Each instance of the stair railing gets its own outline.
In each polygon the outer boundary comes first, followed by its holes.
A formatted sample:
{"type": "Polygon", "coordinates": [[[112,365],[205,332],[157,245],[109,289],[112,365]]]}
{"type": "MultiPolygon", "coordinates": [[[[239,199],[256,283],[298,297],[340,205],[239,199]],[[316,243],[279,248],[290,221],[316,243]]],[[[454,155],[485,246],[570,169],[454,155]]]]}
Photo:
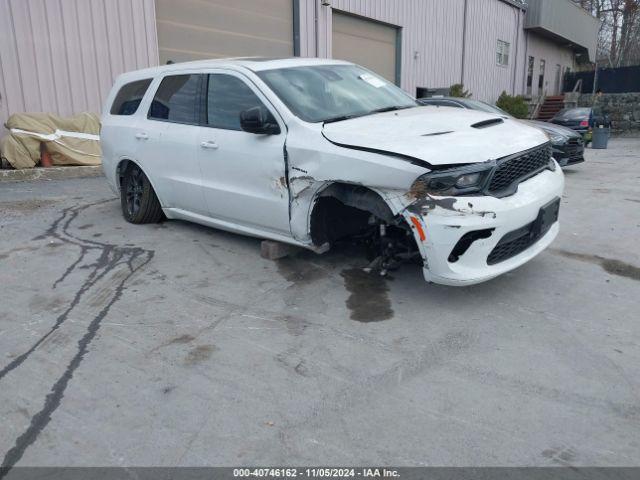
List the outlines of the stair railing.
{"type": "Polygon", "coordinates": [[[538,115],[540,109],[543,104],[545,99],[545,94],[541,94],[536,97],[537,98],[533,105],[534,107],[529,117],[531,119],[536,119],[538,115]]]}
{"type": "Polygon", "coordinates": [[[573,92],[580,92],[581,94],[582,86],[582,78],[578,79],[572,91],[573,92]]]}

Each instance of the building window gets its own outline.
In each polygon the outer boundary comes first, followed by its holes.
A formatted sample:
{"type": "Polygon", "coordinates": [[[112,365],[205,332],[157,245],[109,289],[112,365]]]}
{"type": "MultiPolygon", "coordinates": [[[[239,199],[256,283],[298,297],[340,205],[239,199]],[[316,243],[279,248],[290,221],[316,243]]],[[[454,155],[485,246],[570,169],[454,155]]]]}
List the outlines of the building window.
{"type": "Polygon", "coordinates": [[[534,64],[535,60],[533,56],[529,56],[528,59],[527,82],[526,80],[526,94],[529,96],[533,95],[532,94],[532,86],[533,74],[534,64]]]}
{"type": "Polygon", "coordinates": [[[497,40],[497,48],[496,59],[497,65],[502,66],[508,66],[509,62],[509,54],[510,44],[502,40],[497,40]]]}
{"type": "Polygon", "coordinates": [[[544,85],[545,65],[546,63],[544,59],[540,59],[540,68],[538,82],[538,94],[543,96],[544,92],[544,85]]]}

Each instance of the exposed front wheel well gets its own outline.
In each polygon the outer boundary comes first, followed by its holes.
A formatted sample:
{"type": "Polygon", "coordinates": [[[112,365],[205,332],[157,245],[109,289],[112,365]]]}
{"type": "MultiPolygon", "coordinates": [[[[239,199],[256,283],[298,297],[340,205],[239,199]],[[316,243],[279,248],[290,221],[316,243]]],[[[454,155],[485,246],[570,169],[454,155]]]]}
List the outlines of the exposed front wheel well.
{"type": "Polygon", "coordinates": [[[388,206],[380,195],[368,188],[362,186],[340,183],[334,183],[323,190],[318,196],[312,209],[310,221],[310,231],[312,240],[315,245],[321,246],[327,243],[331,244],[340,239],[361,233],[373,224],[376,219],[385,222],[391,222],[394,216],[388,206]]]}
{"type": "Polygon", "coordinates": [[[312,241],[317,248],[343,241],[364,246],[367,258],[371,261],[371,266],[382,271],[393,268],[404,261],[419,257],[417,245],[412,231],[402,215],[395,215],[381,196],[372,190],[363,186],[335,183],[323,190],[318,196],[312,210],[310,221],[310,232],[312,241]]]}

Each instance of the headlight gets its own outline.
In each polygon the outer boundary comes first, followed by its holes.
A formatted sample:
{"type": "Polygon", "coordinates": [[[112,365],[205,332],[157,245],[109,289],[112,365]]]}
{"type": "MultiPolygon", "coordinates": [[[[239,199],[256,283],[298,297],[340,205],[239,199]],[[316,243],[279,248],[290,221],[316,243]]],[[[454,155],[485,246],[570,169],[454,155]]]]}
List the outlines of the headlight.
{"type": "Polygon", "coordinates": [[[414,183],[411,190],[417,195],[423,194],[430,194],[440,196],[462,195],[482,191],[494,165],[489,163],[478,164],[444,170],[434,171],[419,177],[414,183]]]}

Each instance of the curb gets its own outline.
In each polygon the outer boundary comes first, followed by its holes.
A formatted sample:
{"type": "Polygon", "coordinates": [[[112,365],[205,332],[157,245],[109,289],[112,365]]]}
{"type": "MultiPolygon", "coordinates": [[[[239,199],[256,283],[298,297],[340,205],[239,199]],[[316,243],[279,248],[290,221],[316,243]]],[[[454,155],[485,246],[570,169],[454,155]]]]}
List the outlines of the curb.
{"type": "Polygon", "coordinates": [[[13,182],[43,180],[58,180],[97,177],[103,176],[103,172],[102,168],[99,164],[98,166],[76,166],[60,167],[38,168],[15,170],[0,170],[0,182],[13,182]]]}

